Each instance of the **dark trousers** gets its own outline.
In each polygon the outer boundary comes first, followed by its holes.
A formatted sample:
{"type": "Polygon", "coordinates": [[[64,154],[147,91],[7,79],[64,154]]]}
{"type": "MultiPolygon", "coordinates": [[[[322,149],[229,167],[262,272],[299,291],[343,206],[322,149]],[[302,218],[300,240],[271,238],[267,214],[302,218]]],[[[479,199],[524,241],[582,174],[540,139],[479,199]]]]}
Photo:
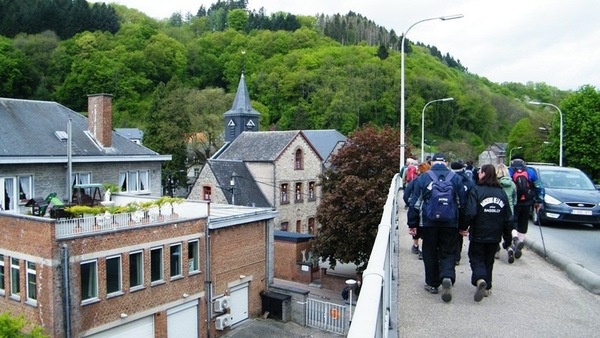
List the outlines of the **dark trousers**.
{"type": "Polygon", "coordinates": [[[494,256],[499,243],[492,243],[472,242],[469,243],[468,255],[472,272],[471,281],[472,285],[476,286],[477,280],[482,279],[486,281],[488,291],[492,286],[492,274],[495,257],[494,256]]]}
{"type": "Polygon", "coordinates": [[[443,278],[450,278],[454,284],[456,277],[455,271],[456,257],[459,235],[457,228],[449,227],[421,227],[420,229],[423,242],[422,247],[424,267],[425,267],[425,281],[428,286],[439,287],[443,278]]]}
{"type": "Polygon", "coordinates": [[[514,207],[514,211],[515,213],[514,218],[516,223],[515,227],[519,233],[523,233],[523,234],[527,233],[529,220],[529,216],[531,205],[520,205],[517,203],[514,207]]]}

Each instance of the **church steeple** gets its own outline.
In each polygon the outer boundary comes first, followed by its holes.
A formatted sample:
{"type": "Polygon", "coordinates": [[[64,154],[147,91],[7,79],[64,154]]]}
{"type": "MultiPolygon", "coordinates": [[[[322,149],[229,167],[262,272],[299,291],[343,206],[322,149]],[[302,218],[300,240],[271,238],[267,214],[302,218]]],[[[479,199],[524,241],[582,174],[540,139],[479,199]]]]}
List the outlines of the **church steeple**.
{"type": "Polygon", "coordinates": [[[241,77],[234,101],[231,109],[224,114],[225,120],[225,142],[231,142],[240,134],[245,131],[258,131],[258,120],[260,113],[252,108],[249,95],[245,81],[243,71],[241,77]]]}

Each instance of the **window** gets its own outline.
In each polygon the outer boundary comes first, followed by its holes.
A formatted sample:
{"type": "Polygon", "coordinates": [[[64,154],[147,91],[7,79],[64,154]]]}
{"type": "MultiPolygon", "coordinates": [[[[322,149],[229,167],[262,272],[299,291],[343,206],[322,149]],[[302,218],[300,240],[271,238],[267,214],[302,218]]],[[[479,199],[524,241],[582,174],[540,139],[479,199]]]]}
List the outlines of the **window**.
{"type": "Polygon", "coordinates": [[[303,198],[302,197],[302,183],[296,183],[295,186],[295,202],[302,202],[303,198]]]}
{"type": "Polygon", "coordinates": [[[122,291],[122,280],[121,275],[122,271],[121,264],[121,256],[107,257],[106,262],[106,290],[108,295],[118,292],[122,291]]]}
{"type": "Polygon", "coordinates": [[[2,254],[0,254],[0,295],[4,295],[6,286],[5,285],[5,270],[4,255],[2,254]]]}
{"type": "Polygon", "coordinates": [[[143,260],[143,251],[135,252],[130,253],[129,258],[129,265],[130,289],[138,288],[143,286],[144,275],[143,274],[144,269],[143,260]]]}
{"type": "Polygon", "coordinates": [[[31,302],[37,302],[37,295],[36,272],[36,264],[33,262],[26,261],[27,280],[27,284],[26,282],[27,290],[27,300],[31,302]]]}
{"type": "Polygon", "coordinates": [[[182,258],[181,256],[182,252],[182,248],[181,244],[170,245],[170,277],[174,277],[181,276],[182,274],[182,258]]]}
{"type": "Polygon", "coordinates": [[[150,255],[151,265],[151,282],[163,281],[163,247],[151,249],[150,255]]]}
{"type": "Polygon", "coordinates": [[[212,190],[210,186],[203,186],[203,199],[206,201],[210,201],[212,196],[212,190]]]}
{"type": "Polygon", "coordinates": [[[200,173],[200,168],[195,167],[193,170],[194,174],[194,177],[199,177],[200,173]]]}
{"type": "Polygon", "coordinates": [[[316,199],[315,194],[315,182],[309,182],[308,193],[308,200],[314,200],[316,199]]]}
{"type": "Polygon", "coordinates": [[[17,201],[18,201],[17,196],[18,198],[16,187],[16,178],[12,177],[8,177],[4,178],[0,178],[0,210],[8,211],[12,211],[12,212],[16,211],[17,201]]]}
{"type": "Polygon", "coordinates": [[[142,170],[140,171],[132,171],[120,172],[119,177],[119,186],[121,187],[121,191],[132,192],[150,192],[149,183],[149,170],[142,170]]]}
{"type": "MultiPolygon", "coordinates": [[[[77,184],[91,184],[91,173],[73,173],[72,176],[72,186],[76,185],[77,184]]],[[[92,196],[92,193],[91,188],[87,188],[82,191],[87,195],[92,196]]]]}
{"type": "Polygon", "coordinates": [[[33,176],[29,175],[25,176],[19,176],[19,198],[22,203],[25,203],[32,198],[33,198],[33,176]]]}
{"type": "Polygon", "coordinates": [[[316,234],[315,231],[315,218],[312,218],[312,217],[308,219],[308,230],[309,234],[316,234]]]}
{"type": "Polygon", "coordinates": [[[288,184],[282,184],[281,187],[281,202],[282,204],[287,203],[289,203],[288,196],[288,184]]]}
{"type": "Polygon", "coordinates": [[[295,153],[295,165],[294,169],[297,170],[302,170],[303,168],[303,154],[301,149],[297,149],[295,153]]]}
{"type": "Polygon", "coordinates": [[[93,261],[82,262],[80,266],[81,284],[81,297],[82,301],[91,300],[98,298],[97,261],[93,261]]]}
{"type": "Polygon", "coordinates": [[[199,240],[196,240],[188,242],[188,273],[197,272],[199,272],[199,240]]]}
{"type": "Polygon", "coordinates": [[[282,231],[288,231],[289,223],[290,222],[282,222],[280,225],[282,231]]]}
{"type": "Polygon", "coordinates": [[[11,258],[11,275],[10,279],[11,287],[11,296],[15,296],[16,298],[20,298],[20,271],[19,260],[15,258],[11,258]]]}
{"type": "Polygon", "coordinates": [[[303,233],[302,228],[302,222],[301,220],[297,220],[296,223],[296,233],[303,233]]]}

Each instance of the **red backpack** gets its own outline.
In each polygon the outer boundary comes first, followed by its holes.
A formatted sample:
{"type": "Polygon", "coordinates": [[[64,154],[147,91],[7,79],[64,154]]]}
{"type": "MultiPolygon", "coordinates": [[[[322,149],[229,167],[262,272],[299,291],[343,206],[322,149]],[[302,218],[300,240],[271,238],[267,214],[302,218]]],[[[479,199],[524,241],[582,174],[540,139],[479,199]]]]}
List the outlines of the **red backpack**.
{"type": "Polygon", "coordinates": [[[532,189],[531,181],[526,167],[519,167],[513,168],[513,172],[512,179],[515,184],[517,192],[517,201],[520,202],[529,201],[533,199],[534,193],[532,189]]]}
{"type": "Polygon", "coordinates": [[[407,184],[417,177],[417,168],[413,165],[412,165],[408,167],[406,177],[406,182],[407,184]]]}

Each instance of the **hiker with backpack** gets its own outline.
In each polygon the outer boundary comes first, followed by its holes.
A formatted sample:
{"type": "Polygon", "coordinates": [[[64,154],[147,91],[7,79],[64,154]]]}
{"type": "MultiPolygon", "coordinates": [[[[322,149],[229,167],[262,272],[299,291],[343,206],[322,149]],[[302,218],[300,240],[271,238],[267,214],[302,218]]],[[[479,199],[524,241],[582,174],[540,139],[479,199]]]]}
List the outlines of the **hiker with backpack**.
{"type": "Polygon", "coordinates": [[[514,220],[516,224],[517,234],[517,240],[514,244],[514,258],[519,259],[522,255],[522,249],[524,245],[525,234],[527,233],[530,213],[532,205],[536,213],[540,209],[544,196],[544,190],[542,184],[534,170],[526,166],[523,155],[516,154],[510,158],[511,164],[509,168],[509,174],[515,184],[517,192],[517,202],[514,207],[514,220]]]}
{"type": "Polygon", "coordinates": [[[460,225],[461,235],[469,235],[469,243],[468,254],[472,272],[471,279],[471,284],[477,288],[473,299],[479,303],[484,297],[489,295],[492,284],[492,274],[496,250],[504,232],[510,232],[513,228],[512,215],[508,198],[496,177],[496,170],[492,164],[484,164],[478,173],[479,179],[477,185],[470,191],[465,212],[466,221],[460,225]]]}
{"type": "Polygon", "coordinates": [[[432,294],[437,294],[439,286],[443,286],[442,301],[449,302],[452,298],[452,287],[456,280],[455,265],[459,234],[458,227],[459,209],[464,208],[466,200],[463,184],[461,178],[448,168],[445,156],[438,152],[431,159],[432,168],[415,179],[413,192],[410,198],[407,219],[409,234],[413,236],[417,234],[417,226],[422,239],[422,248],[425,271],[425,290],[432,294]],[[417,202],[423,200],[420,209],[417,202]]]}

